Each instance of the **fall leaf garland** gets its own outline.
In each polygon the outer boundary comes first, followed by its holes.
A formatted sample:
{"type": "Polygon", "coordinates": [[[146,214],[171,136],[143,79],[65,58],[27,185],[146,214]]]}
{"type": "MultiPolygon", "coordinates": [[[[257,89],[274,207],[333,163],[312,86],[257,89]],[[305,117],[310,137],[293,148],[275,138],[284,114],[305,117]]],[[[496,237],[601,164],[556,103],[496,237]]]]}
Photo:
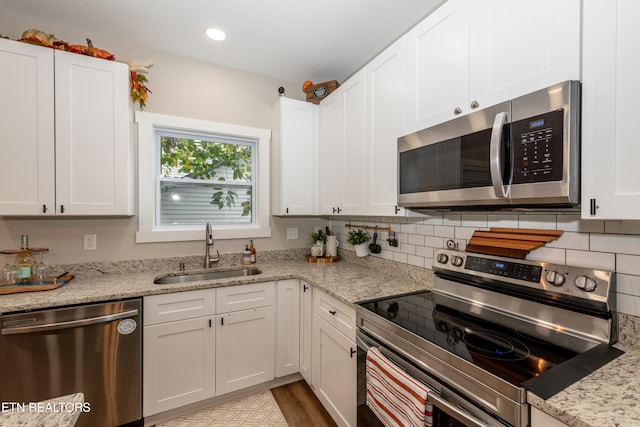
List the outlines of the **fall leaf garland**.
{"type": "Polygon", "coordinates": [[[143,109],[149,93],[152,93],[146,85],[144,84],[148,82],[146,76],[133,70],[130,70],[130,79],[131,97],[134,102],[138,102],[140,109],[143,109]]]}

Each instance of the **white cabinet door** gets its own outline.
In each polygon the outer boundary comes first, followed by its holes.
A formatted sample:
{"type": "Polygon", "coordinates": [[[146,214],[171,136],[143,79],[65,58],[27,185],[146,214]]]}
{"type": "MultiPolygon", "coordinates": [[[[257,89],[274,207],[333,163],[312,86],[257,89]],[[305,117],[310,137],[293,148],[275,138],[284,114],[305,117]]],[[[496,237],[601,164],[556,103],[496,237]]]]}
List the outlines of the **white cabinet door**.
{"type": "Polygon", "coordinates": [[[276,377],[281,377],[299,372],[300,366],[300,281],[296,279],[290,279],[288,280],[282,280],[277,282],[277,329],[276,338],[276,377]]]}
{"type": "Polygon", "coordinates": [[[274,379],[274,331],[275,325],[274,306],[234,312],[216,316],[216,385],[217,395],[221,395],[268,381],[274,379]]]}
{"type": "Polygon", "coordinates": [[[404,215],[404,209],[397,206],[397,138],[404,135],[405,99],[405,37],[403,37],[368,64],[365,69],[367,89],[367,115],[366,122],[367,128],[365,158],[366,177],[365,182],[365,214],[370,215],[404,215]]]}
{"type": "Polygon", "coordinates": [[[56,212],[71,215],[133,215],[131,153],[129,126],[129,72],[126,64],[60,51],[55,51],[56,160],[56,212]]]}
{"type": "Polygon", "coordinates": [[[313,308],[313,286],[301,281],[300,286],[300,337],[300,373],[308,384],[313,388],[312,375],[312,330],[313,308]]]}
{"type": "Polygon", "coordinates": [[[411,133],[451,119],[468,111],[469,53],[469,0],[449,0],[406,34],[407,47],[406,74],[406,121],[405,132],[411,133]]]}
{"type": "Polygon", "coordinates": [[[342,195],[341,210],[340,214],[352,215],[364,213],[365,177],[365,158],[364,154],[366,150],[365,128],[366,110],[366,86],[364,68],[341,86],[342,107],[344,128],[343,173],[343,179],[341,183],[342,195]]]}
{"type": "Polygon", "coordinates": [[[159,324],[144,327],[143,348],[143,379],[144,383],[143,404],[143,413],[145,417],[206,399],[215,396],[215,373],[214,369],[215,347],[215,329],[212,324],[213,316],[159,324]]]}
{"type": "Polygon", "coordinates": [[[318,106],[314,104],[282,97],[272,109],[272,215],[310,215],[315,213],[318,159],[317,132],[318,106]]]}
{"type": "Polygon", "coordinates": [[[319,113],[319,136],[320,140],[319,155],[320,160],[318,178],[318,209],[320,214],[337,214],[342,202],[342,195],[344,158],[343,154],[344,142],[341,88],[339,88],[320,102],[319,113]]]}
{"type": "Polygon", "coordinates": [[[354,341],[349,339],[317,315],[314,317],[313,336],[313,376],[314,390],[318,398],[339,426],[356,426],[356,414],[357,398],[356,391],[357,347],[354,341]]]}
{"type": "Polygon", "coordinates": [[[556,1],[552,0],[517,1],[507,0],[471,0],[470,5],[470,39],[469,108],[484,108],[549,86],[567,80],[580,80],[580,64],[581,0],[556,1]]]}
{"type": "Polygon", "coordinates": [[[582,217],[600,219],[640,219],[640,185],[637,162],[640,152],[635,125],[638,109],[637,105],[640,94],[640,85],[637,72],[640,68],[640,56],[637,51],[640,44],[640,2],[629,0],[606,1],[602,0],[584,0],[582,138],[582,217]],[[591,212],[592,201],[597,208],[591,212]]]}
{"type": "Polygon", "coordinates": [[[54,127],[54,107],[53,50],[8,40],[0,39],[0,68],[3,74],[0,83],[0,149],[2,153],[0,165],[0,215],[38,215],[55,213],[54,127]]]}

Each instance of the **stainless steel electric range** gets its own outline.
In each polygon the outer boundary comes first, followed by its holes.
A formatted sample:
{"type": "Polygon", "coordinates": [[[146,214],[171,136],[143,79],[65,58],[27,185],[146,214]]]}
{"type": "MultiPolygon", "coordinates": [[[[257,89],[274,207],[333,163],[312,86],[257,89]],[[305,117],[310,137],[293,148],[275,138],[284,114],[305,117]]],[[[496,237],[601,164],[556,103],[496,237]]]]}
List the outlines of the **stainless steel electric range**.
{"type": "MultiPolygon", "coordinates": [[[[356,307],[358,331],[359,365],[363,364],[366,350],[373,346],[429,388],[429,400],[434,406],[434,426],[524,426],[530,425],[526,391],[531,390],[543,398],[548,398],[623,353],[610,345],[616,341],[616,328],[613,321],[615,276],[610,272],[447,250],[436,252],[433,264],[435,284],[432,292],[417,293],[361,303],[356,307]]],[[[359,396],[358,421],[361,426],[377,425],[364,405],[363,396],[359,396]]],[[[364,376],[359,374],[359,390],[365,391],[364,376]]]]}

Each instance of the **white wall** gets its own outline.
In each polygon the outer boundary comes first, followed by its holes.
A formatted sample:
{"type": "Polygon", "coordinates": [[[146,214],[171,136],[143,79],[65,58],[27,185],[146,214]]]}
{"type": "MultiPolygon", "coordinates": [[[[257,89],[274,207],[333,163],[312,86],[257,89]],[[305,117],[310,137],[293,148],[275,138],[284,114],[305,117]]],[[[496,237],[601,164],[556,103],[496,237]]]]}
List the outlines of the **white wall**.
{"type": "MultiPolygon", "coordinates": [[[[197,61],[130,44],[121,43],[99,34],[82,34],[39,17],[26,17],[12,15],[3,10],[0,14],[0,33],[14,39],[18,39],[23,31],[30,28],[39,28],[72,44],[83,44],[86,37],[91,38],[96,46],[114,53],[118,59],[154,60],[154,65],[148,75],[151,94],[145,111],[270,129],[270,110],[278,98],[278,86],[285,87],[287,96],[302,99],[301,82],[282,81],[257,74],[244,72],[197,61]]],[[[51,250],[44,259],[51,264],[93,261],[140,259],[170,256],[196,255],[204,252],[203,240],[196,242],[135,244],[138,217],[129,218],[75,219],[66,218],[32,219],[0,217],[0,248],[18,248],[21,234],[29,234],[31,247],[46,247],[51,250]],[[98,250],[85,252],[82,247],[83,234],[97,234],[98,250]]],[[[271,218],[272,238],[258,239],[254,242],[258,250],[272,250],[304,247],[314,226],[324,226],[327,222],[322,219],[285,219],[271,218]],[[299,240],[286,240],[286,227],[299,227],[299,240]]],[[[246,240],[217,240],[216,247],[221,253],[241,252],[246,240]]]]}
{"type": "Polygon", "coordinates": [[[435,248],[444,248],[448,239],[455,239],[463,251],[474,230],[498,227],[548,229],[563,230],[563,234],[559,239],[531,252],[527,259],[617,272],[617,311],[640,317],[640,221],[619,221],[581,220],[579,214],[567,213],[528,213],[524,214],[504,213],[448,213],[412,218],[378,217],[374,218],[354,217],[331,217],[331,229],[339,236],[340,248],[350,250],[350,246],[346,241],[347,223],[386,227],[389,223],[400,243],[397,248],[387,245],[387,232],[378,232],[379,242],[383,249],[381,253],[375,256],[425,268],[431,268],[435,248]]]}

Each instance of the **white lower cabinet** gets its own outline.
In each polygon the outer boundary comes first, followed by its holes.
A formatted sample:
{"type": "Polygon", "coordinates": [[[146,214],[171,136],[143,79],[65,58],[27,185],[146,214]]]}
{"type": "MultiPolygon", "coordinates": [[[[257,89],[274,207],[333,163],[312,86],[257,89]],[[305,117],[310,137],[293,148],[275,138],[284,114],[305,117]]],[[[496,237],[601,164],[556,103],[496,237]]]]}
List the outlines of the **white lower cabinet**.
{"type": "Polygon", "coordinates": [[[145,417],[210,398],[215,396],[215,372],[213,362],[215,358],[215,330],[213,323],[213,316],[215,309],[215,289],[152,296],[144,298],[143,361],[143,413],[145,417]]]}
{"type": "Polygon", "coordinates": [[[276,339],[276,377],[281,377],[299,372],[300,367],[300,282],[297,278],[296,279],[282,280],[277,282],[277,316],[276,339]]]}
{"type": "MultiPolygon", "coordinates": [[[[355,332],[355,310],[332,297],[316,289],[314,293],[314,308],[312,340],[313,357],[312,362],[312,375],[314,392],[325,408],[339,426],[356,426],[356,418],[357,395],[356,391],[357,357],[357,348],[354,337],[349,337],[343,333],[345,326],[343,320],[347,318],[353,318],[353,328],[355,332]]],[[[346,328],[348,335],[350,328],[346,328]]]]}
{"type": "Polygon", "coordinates": [[[305,282],[300,282],[300,345],[300,356],[299,360],[300,366],[300,373],[308,384],[313,388],[312,377],[312,331],[313,309],[313,287],[305,282]]]}
{"type": "Polygon", "coordinates": [[[274,306],[265,307],[222,314],[216,316],[216,387],[218,396],[224,394],[274,379],[274,306]]]}

